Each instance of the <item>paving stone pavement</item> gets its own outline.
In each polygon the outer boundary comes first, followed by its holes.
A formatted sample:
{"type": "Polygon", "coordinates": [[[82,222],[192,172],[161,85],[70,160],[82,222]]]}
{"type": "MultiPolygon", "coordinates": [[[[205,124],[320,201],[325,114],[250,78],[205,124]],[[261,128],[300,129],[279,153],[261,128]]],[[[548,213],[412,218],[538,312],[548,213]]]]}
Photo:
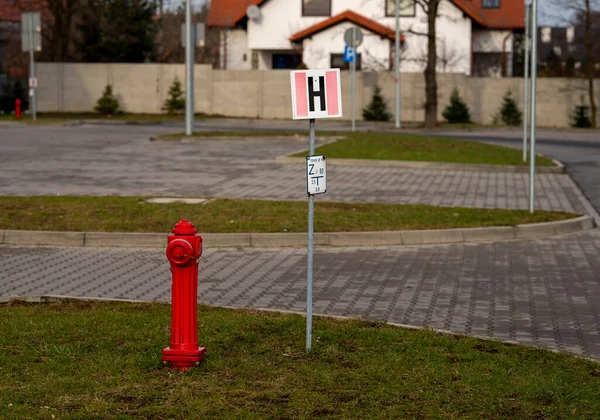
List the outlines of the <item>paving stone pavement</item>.
{"type": "MultiPolygon", "coordinates": [[[[317,249],[315,256],[314,312],[320,314],[351,316],[445,330],[468,335],[518,342],[600,359],[600,231],[595,231],[544,240],[410,247],[317,249]]],[[[168,301],[170,297],[170,273],[163,250],[144,249],[19,247],[0,246],[0,297],[50,295],[168,301]]],[[[306,250],[239,250],[207,249],[201,260],[199,302],[220,306],[266,308],[304,312],[306,295],[306,250]]]]}
{"type": "MultiPolygon", "coordinates": [[[[307,145],[307,138],[264,138],[206,140],[192,143],[164,142],[149,142],[149,135],[173,130],[173,128],[124,126],[118,127],[46,127],[4,128],[0,130],[1,149],[0,154],[0,195],[154,195],[306,200],[305,165],[279,164],[275,162],[276,157],[304,149],[307,145]]],[[[354,168],[329,165],[328,171],[328,193],[318,200],[357,202],[410,203],[467,207],[528,209],[528,174],[487,173],[367,167],[354,168]]],[[[536,209],[586,213],[584,196],[567,174],[538,174],[536,185],[536,209]]]]}

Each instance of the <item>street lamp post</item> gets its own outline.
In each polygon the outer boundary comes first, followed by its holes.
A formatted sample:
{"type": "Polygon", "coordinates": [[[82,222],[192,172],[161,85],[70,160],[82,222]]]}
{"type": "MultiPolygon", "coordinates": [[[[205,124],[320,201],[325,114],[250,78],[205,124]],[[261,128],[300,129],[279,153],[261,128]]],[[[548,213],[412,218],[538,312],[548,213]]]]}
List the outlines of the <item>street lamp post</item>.
{"type": "Polygon", "coordinates": [[[400,0],[396,0],[395,3],[396,32],[395,37],[395,126],[397,129],[401,128],[401,96],[400,73],[400,0]]]}
{"type": "Polygon", "coordinates": [[[186,135],[190,136],[193,132],[194,108],[194,56],[195,48],[194,41],[192,37],[192,21],[191,0],[186,0],[185,31],[186,44],[185,46],[186,68],[186,104],[185,113],[186,135]]]}
{"type": "Polygon", "coordinates": [[[532,42],[531,51],[532,51],[531,58],[531,128],[530,151],[530,197],[529,209],[530,213],[533,213],[535,209],[535,157],[536,133],[536,105],[537,99],[536,95],[537,75],[537,36],[538,0],[532,0],[532,7],[531,38],[532,42]]]}

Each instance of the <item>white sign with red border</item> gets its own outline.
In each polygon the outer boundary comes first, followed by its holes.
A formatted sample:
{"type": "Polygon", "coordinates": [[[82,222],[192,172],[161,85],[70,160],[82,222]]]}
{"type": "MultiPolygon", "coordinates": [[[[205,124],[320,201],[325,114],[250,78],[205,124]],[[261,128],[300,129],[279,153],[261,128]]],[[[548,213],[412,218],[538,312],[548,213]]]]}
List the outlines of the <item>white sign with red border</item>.
{"type": "Polygon", "coordinates": [[[38,79],[36,78],[29,78],[29,87],[32,88],[37,88],[38,86],[38,79]]]}
{"type": "Polygon", "coordinates": [[[340,69],[324,69],[322,70],[303,70],[291,72],[291,90],[293,114],[293,120],[304,119],[308,119],[331,118],[342,117],[342,99],[341,90],[340,69]]]}

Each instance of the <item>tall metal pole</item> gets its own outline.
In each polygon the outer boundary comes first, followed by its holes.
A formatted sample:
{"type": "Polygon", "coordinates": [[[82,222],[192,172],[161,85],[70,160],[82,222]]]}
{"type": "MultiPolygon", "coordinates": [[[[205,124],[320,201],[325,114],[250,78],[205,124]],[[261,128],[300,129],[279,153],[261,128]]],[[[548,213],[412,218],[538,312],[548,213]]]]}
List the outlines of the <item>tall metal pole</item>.
{"type": "Polygon", "coordinates": [[[527,4],[525,6],[525,43],[524,66],[524,84],[523,125],[523,162],[527,162],[527,154],[528,132],[527,134],[529,119],[529,77],[530,43],[531,5],[527,4]]]}
{"type": "Polygon", "coordinates": [[[530,196],[529,209],[530,213],[533,213],[535,209],[535,155],[536,133],[536,106],[537,98],[536,94],[537,82],[537,36],[538,0],[533,0],[532,5],[532,14],[531,33],[532,45],[531,68],[531,123],[530,168],[530,196]]]}
{"type": "MultiPolygon", "coordinates": [[[[312,347],[312,314],[313,304],[312,300],[313,290],[313,249],[314,227],[314,195],[309,195],[308,222],[308,244],[307,267],[307,299],[306,322],[306,349],[308,353],[312,347]]],[[[310,132],[309,157],[315,154],[315,119],[310,119],[310,132]]]]}
{"type": "Polygon", "coordinates": [[[192,135],[193,131],[194,109],[194,54],[195,48],[194,41],[192,36],[193,32],[192,21],[191,0],[186,0],[186,14],[185,18],[186,26],[186,46],[185,50],[186,60],[186,111],[185,115],[186,131],[186,135],[192,135]]]}
{"type": "Polygon", "coordinates": [[[352,47],[354,51],[353,59],[351,63],[352,72],[351,77],[351,92],[352,126],[353,133],[356,129],[356,114],[355,110],[356,106],[356,62],[358,58],[357,48],[356,43],[356,27],[352,27],[352,47]]]}
{"type": "Polygon", "coordinates": [[[395,46],[395,102],[395,127],[399,129],[401,126],[401,95],[400,72],[400,4],[400,0],[396,0],[395,4],[396,16],[396,23],[395,46]]]}
{"type": "Polygon", "coordinates": [[[31,102],[32,117],[35,122],[36,119],[36,99],[34,83],[30,83],[35,79],[35,71],[34,52],[35,48],[34,39],[34,24],[33,13],[28,13],[29,27],[29,46],[30,58],[29,81],[30,79],[29,88],[30,92],[31,102]]]}

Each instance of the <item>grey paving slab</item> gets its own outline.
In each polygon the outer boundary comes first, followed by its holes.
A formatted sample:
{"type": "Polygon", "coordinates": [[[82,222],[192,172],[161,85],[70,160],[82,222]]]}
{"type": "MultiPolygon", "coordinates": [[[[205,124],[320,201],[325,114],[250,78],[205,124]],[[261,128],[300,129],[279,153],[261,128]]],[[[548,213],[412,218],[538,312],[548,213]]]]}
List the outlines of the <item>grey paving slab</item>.
{"type": "MultiPolygon", "coordinates": [[[[152,142],[148,140],[151,134],[173,131],[173,127],[103,126],[80,126],[76,127],[5,127],[0,130],[0,164],[0,195],[144,195],[202,197],[214,196],[240,198],[306,200],[305,169],[303,165],[277,164],[274,159],[278,156],[300,150],[306,146],[307,140],[302,137],[208,140],[191,143],[165,142],[152,142]]],[[[372,167],[331,166],[328,170],[328,193],[318,200],[354,202],[413,203],[451,206],[528,209],[528,174],[506,173],[491,173],[372,167]]],[[[566,211],[587,214],[585,198],[567,174],[539,174],[536,183],[538,209],[566,211]]]]}
{"type": "MultiPolygon", "coordinates": [[[[457,244],[412,247],[317,249],[315,256],[314,309],[316,313],[351,316],[452,331],[457,333],[516,342],[579,354],[600,360],[600,231],[593,231],[543,240],[515,241],[480,244],[457,244]]],[[[170,300],[170,273],[163,250],[133,249],[0,246],[0,297],[53,295],[166,301],[170,300]]],[[[208,248],[201,259],[199,294],[199,302],[219,306],[267,308],[305,312],[306,251],[302,249],[245,251],[208,248]]]]}

